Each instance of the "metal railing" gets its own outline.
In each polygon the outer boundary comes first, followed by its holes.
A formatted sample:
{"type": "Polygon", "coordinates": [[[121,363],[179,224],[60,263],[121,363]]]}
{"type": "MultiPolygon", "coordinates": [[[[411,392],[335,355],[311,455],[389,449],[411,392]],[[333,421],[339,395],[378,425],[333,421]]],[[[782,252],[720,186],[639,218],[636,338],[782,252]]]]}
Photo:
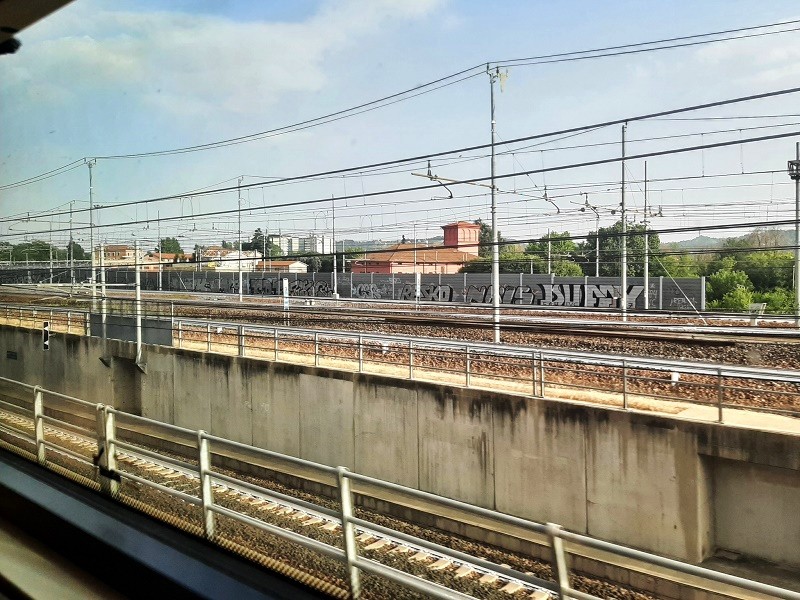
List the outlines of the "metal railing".
{"type": "MultiPolygon", "coordinates": [[[[0,423],[0,432],[26,440],[33,445],[35,461],[48,467],[56,454],[95,467],[101,490],[113,497],[119,497],[121,481],[128,480],[202,508],[202,532],[210,541],[220,542],[216,517],[222,516],[288,540],[346,565],[349,591],[351,598],[361,597],[361,572],[367,572],[436,598],[468,598],[472,597],[365,556],[356,539],[357,531],[366,531],[412,545],[416,548],[494,573],[513,581],[523,582],[556,597],[595,600],[599,597],[573,588],[568,556],[588,547],[620,558],[664,568],[678,574],[697,577],[724,585],[781,599],[800,600],[800,593],[722,573],[567,531],[558,525],[537,523],[353,472],[344,467],[332,467],[250,446],[215,436],[203,431],[195,431],[123,412],[102,404],[96,404],[18,381],[0,377],[0,409],[16,416],[25,415],[32,424],[28,430],[0,423]],[[352,483],[361,484],[358,494],[367,494],[363,489],[376,488],[399,498],[412,498],[425,506],[439,506],[535,534],[549,547],[556,583],[452,549],[357,516],[354,507],[352,483]],[[280,493],[225,473],[212,465],[212,457],[226,451],[240,451],[255,458],[292,465],[312,472],[330,482],[339,501],[339,511],[280,493]],[[228,485],[279,502],[288,501],[340,525],[340,548],[277,526],[226,506],[215,500],[214,485],[228,485]],[[185,460],[121,439],[117,418],[151,428],[157,436],[196,440],[194,457],[185,460]],[[153,461],[194,477],[201,483],[197,495],[175,489],[125,470],[119,453],[153,461]],[[91,441],[96,451],[89,457],[49,439],[54,430],[91,441]],[[96,417],[94,430],[54,416],[66,407],[72,407],[86,419],[93,413],[96,417]]],[[[662,578],[675,581],[663,573],[662,578]]]]}
{"type": "MultiPolygon", "coordinates": [[[[535,397],[553,397],[611,405],[626,410],[641,408],[652,410],[651,401],[689,403],[713,408],[706,418],[724,423],[724,409],[737,408],[800,418],[800,412],[793,407],[800,405],[800,371],[638,357],[421,337],[275,326],[264,326],[217,321],[168,317],[172,311],[167,302],[159,311],[163,328],[171,330],[173,345],[182,348],[353,370],[404,378],[437,381],[474,388],[498,388],[535,397]]],[[[42,327],[40,320],[49,320],[51,332],[60,331],[88,335],[91,331],[88,311],[0,305],[0,318],[4,315],[6,324],[34,328],[42,327]]]]}
{"type": "Polygon", "coordinates": [[[596,401],[599,393],[604,401],[626,410],[636,408],[652,400],[705,405],[715,409],[716,422],[724,422],[724,408],[738,408],[798,417],[800,412],[787,408],[769,408],[765,403],[790,407],[800,401],[800,371],[774,369],[562,350],[395,335],[240,324],[175,318],[173,322],[173,343],[178,347],[282,361],[352,369],[362,373],[373,373],[415,379],[439,381],[476,388],[502,388],[536,397],[552,396],[596,401]],[[762,401],[757,407],[751,400],[757,397],[762,401]]]}

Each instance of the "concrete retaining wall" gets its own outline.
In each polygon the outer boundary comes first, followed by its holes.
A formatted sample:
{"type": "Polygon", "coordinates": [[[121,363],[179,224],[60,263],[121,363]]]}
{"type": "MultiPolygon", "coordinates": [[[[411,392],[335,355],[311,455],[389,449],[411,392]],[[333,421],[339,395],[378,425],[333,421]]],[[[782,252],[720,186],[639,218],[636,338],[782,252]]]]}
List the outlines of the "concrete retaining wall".
{"type": "Polygon", "coordinates": [[[115,358],[111,369],[100,362],[100,340],[61,334],[51,336],[51,350],[42,352],[39,333],[0,325],[0,375],[45,386],[92,401],[114,403],[150,417],[322,463],[346,466],[362,473],[538,521],[554,521],[576,531],[696,563],[722,547],[784,564],[800,565],[800,519],[800,436],[755,431],[580,405],[366,375],[160,347],[146,347],[147,375],[130,370],[133,344],[109,341],[109,354],[115,358]],[[17,360],[6,359],[6,350],[17,351],[17,360]]]}

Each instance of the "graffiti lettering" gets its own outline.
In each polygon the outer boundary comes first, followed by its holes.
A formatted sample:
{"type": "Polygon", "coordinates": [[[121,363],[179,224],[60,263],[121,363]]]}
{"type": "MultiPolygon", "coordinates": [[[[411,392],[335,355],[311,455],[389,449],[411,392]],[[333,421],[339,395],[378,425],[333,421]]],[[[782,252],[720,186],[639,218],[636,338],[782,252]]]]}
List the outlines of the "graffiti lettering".
{"type": "Polygon", "coordinates": [[[491,303],[491,286],[477,286],[471,285],[464,291],[465,302],[470,303],[491,303]]]}
{"type": "MultiPolygon", "coordinates": [[[[453,298],[453,288],[448,285],[426,284],[420,286],[420,300],[424,301],[443,302],[451,302],[453,298]]],[[[409,284],[404,284],[400,293],[400,300],[415,300],[415,285],[409,284]]]]}
{"type": "Polygon", "coordinates": [[[325,281],[317,281],[305,279],[297,279],[299,280],[289,282],[289,296],[304,296],[329,297],[333,294],[329,283],[325,281]]]}
{"type": "MultiPolygon", "coordinates": [[[[501,279],[508,282],[499,289],[500,302],[506,306],[550,306],[554,307],[619,308],[621,293],[619,285],[608,279],[611,283],[597,283],[597,279],[589,278],[587,283],[572,283],[581,280],[557,278],[525,274],[512,278],[504,274],[501,279]]],[[[485,274],[458,276],[440,274],[423,274],[419,299],[428,302],[463,302],[490,306],[492,300],[492,288],[485,274]]],[[[345,285],[346,274],[339,276],[338,290],[342,298],[393,299],[411,301],[415,300],[414,274],[368,275],[350,274],[345,285]]],[[[305,275],[273,274],[269,277],[261,277],[251,272],[243,283],[245,292],[251,295],[281,296],[283,278],[289,279],[289,294],[295,296],[332,297],[331,274],[305,275]]],[[[238,293],[238,277],[236,273],[202,269],[198,270],[166,270],[161,274],[162,290],[233,294],[238,293]]],[[[650,284],[650,305],[689,311],[694,305],[702,310],[702,281],[698,278],[671,282],[663,280],[650,284]]],[[[90,270],[84,266],[72,270],[61,264],[51,275],[48,268],[21,269],[17,268],[0,269],[0,284],[45,283],[51,280],[55,283],[86,282],[90,277],[90,270]]],[[[107,269],[107,281],[112,285],[134,286],[134,269],[107,269]]],[[[628,286],[627,303],[629,309],[643,308],[644,286],[636,284],[628,286]]],[[[141,273],[141,283],[144,290],[158,290],[159,273],[150,271],[141,273]]]]}
{"type": "Polygon", "coordinates": [[[387,298],[391,298],[391,288],[384,285],[380,285],[373,283],[363,283],[359,284],[354,284],[351,288],[351,297],[358,298],[378,299],[387,298]]]}

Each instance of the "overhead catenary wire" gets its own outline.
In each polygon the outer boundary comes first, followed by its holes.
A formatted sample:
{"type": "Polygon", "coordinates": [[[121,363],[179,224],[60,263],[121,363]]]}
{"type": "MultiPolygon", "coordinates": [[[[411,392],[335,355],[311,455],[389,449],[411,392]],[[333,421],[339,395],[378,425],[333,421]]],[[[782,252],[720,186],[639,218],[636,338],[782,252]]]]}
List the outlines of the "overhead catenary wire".
{"type": "MultiPolygon", "coordinates": [[[[484,65],[500,66],[519,66],[594,59],[607,57],[716,43],[733,40],[779,34],[799,30],[800,28],[785,29],[705,40],[698,39],[764,29],[772,29],[800,23],[800,19],[732,29],[601,48],[497,61],[488,61],[390,95],[345,109],[289,125],[263,131],[206,143],[165,150],[115,155],[95,156],[91,158],[104,160],[142,158],[152,156],[160,156],[205,150],[254,140],[264,136],[292,130],[298,130],[346,117],[348,113],[359,114],[362,109],[393,104],[404,96],[415,97],[414,92],[429,88],[437,89],[481,75],[484,65]],[[685,40],[698,40],[690,43],[661,46],[658,45],[685,40]],[[657,46],[652,48],[642,48],[642,46],[657,46]],[[456,81],[449,81],[463,76],[456,81]]],[[[35,181],[45,173],[5,185],[0,185],[0,190],[27,184],[35,181]]],[[[87,156],[47,172],[52,173],[74,164],[84,162],[87,156]]]]}
{"type": "MultiPolygon", "coordinates": [[[[283,178],[267,182],[261,182],[239,186],[230,186],[197,192],[185,192],[147,199],[108,205],[115,208],[184,198],[188,195],[201,196],[274,185],[291,181],[298,181],[320,177],[361,171],[372,168],[421,161],[436,157],[489,148],[493,145],[489,143],[433,153],[357,166],[283,178]]],[[[506,145],[570,133],[650,119],[660,116],[683,113],[780,96],[800,92],[800,87],[785,89],[739,97],[640,115],[625,117],[599,123],[568,128],[545,133],[524,136],[502,142],[506,145]]],[[[776,139],[796,135],[796,131],[786,134],[696,146],[696,149],[711,148],[771,139],[776,139]]],[[[548,172],[568,167],[552,167],[554,168],[532,170],[504,176],[506,177],[548,172]]],[[[437,188],[437,184],[430,186],[421,186],[414,188],[405,188],[400,191],[408,191],[437,188]]],[[[578,163],[578,166],[586,166],[604,164],[603,160],[578,163]]],[[[658,152],[638,155],[638,157],[655,156],[673,153],[671,151],[658,152]]],[[[489,178],[476,178],[462,181],[462,183],[472,183],[486,180],[489,178]]],[[[355,198],[359,195],[345,195],[333,199],[355,198]]],[[[51,213],[52,216],[65,215],[69,212],[51,213]]],[[[75,213],[90,210],[79,208],[75,213]]],[[[215,214],[226,214],[222,212],[215,214]]]]}
{"type": "MultiPolygon", "coordinates": [[[[530,170],[494,175],[495,179],[505,179],[518,176],[567,170],[615,163],[625,160],[632,161],[650,157],[670,155],[742,144],[746,144],[800,136],[800,130],[784,133],[684,147],[629,155],[625,157],[613,157],[530,170]]],[[[334,197],[280,203],[271,207],[294,207],[312,205],[334,201],[405,193],[439,188],[439,183],[431,185],[413,186],[334,197]]],[[[248,208],[235,208],[202,213],[195,217],[237,214],[253,210],[248,208]]],[[[155,223],[160,219],[148,218],[149,219],[104,224],[95,226],[99,228],[105,228],[147,223],[155,223]]],[[[488,181],[490,177],[484,176],[456,181],[451,185],[463,185],[488,181]]],[[[183,215],[160,218],[161,222],[184,219],[183,215]]],[[[88,226],[72,228],[72,231],[91,228],[88,226]]],[[[63,229],[53,229],[52,232],[70,231],[64,227],[63,229]]],[[[0,234],[0,238],[13,236],[9,234],[0,234]]],[[[30,236],[45,232],[29,232],[30,236]]]]}
{"type": "Polygon", "coordinates": [[[643,48],[617,51],[595,56],[580,56],[569,58],[533,59],[523,62],[503,62],[491,63],[500,68],[514,66],[522,66],[552,64],[570,61],[589,60],[600,57],[621,56],[661,50],[680,48],[684,48],[725,41],[762,37],[764,36],[800,31],[800,27],[793,28],[777,31],[746,34],[739,36],[733,36],[716,40],[708,40],[682,43],[656,47],[652,48],[643,48]]]}

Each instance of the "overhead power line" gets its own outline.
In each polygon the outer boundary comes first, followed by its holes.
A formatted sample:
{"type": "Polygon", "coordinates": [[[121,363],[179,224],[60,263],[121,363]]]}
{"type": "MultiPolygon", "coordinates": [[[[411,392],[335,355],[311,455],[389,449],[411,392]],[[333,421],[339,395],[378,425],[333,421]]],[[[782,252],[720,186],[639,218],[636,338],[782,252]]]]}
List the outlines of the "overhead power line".
{"type": "MultiPolygon", "coordinates": [[[[600,159],[525,171],[495,175],[495,179],[505,179],[518,176],[543,173],[595,166],[623,161],[631,161],[658,156],[670,155],[730,146],[734,145],[754,143],[791,137],[800,136],[800,130],[790,132],[686,147],[600,159]]],[[[359,198],[362,199],[424,190],[439,189],[440,184],[436,183],[431,185],[414,186],[371,192],[281,203],[268,208],[308,206],[323,203],[327,204],[333,201],[359,198]]],[[[122,227],[135,224],[165,222],[186,219],[183,215],[177,216],[111,223],[94,226],[98,228],[122,227]]],[[[252,212],[253,208],[236,208],[197,214],[195,218],[252,212]]],[[[450,185],[461,185],[486,182],[491,177],[485,176],[454,181],[450,185]]],[[[69,231],[68,227],[38,232],[27,232],[27,236],[40,233],[69,231]]],[[[90,229],[90,226],[72,227],[72,231],[90,229]]],[[[13,237],[19,234],[2,234],[0,237],[13,237]]]]}
{"type": "MultiPolygon", "coordinates": [[[[230,186],[197,192],[186,192],[147,199],[107,205],[98,210],[123,207],[185,198],[190,195],[194,197],[271,186],[285,183],[367,170],[375,168],[420,161],[442,156],[489,148],[493,145],[489,143],[370,164],[277,179],[267,182],[230,186]]],[[[520,137],[502,142],[507,145],[569,133],[656,118],[662,116],[682,113],[774,97],[800,92],[800,87],[786,89],[684,107],[640,115],[620,118],[609,121],[520,137]]],[[[513,177],[559,170],[565,167],[552,168],[517,172],[506,174],[501,177],[513,177]]],[[[704,149],[741,144],[748,140],[739,140],[691,147],[698,149],[704,149]]],[[[794,136],[795,132],[748,139],[752,142],[794,136]]],[[[337,197],[333,200],[347,199],[378,195],[387,192],[377,192],[366,194],[362,193],[337,197]]],[[[434,185],[405,188],[401,191],[410,191],[439,188],[439,183],[434,185]]],[[[580,163],[580,166],[590,166],[620,159],[608,159],[598,162],[580,163]]],[[[675,151],[669,150],[661,153],[639,154],[640,157],[668,154],[675,151]]],[[[461,183],[484,182],[488,177],[461,181],[461,183]]],[[[69,214],[69,211],[50,213],[51,217],[69,214]]],[[[76,209],[73,213],[85,212],[90,209],[76,209]]],[[[12,218],[4,222],[14,222],[12,218]]]]}
{"type": "MultiPolygon", "coordinates": [[[[522,66],[538,65],[558,63],[626,55],[670,49],[690,47],[726,41],[761,37],[800,30],[800,26],[793,28],[756,33],[752,33],[736,36],[732,36],[716,39],[680,43],[644,48],[634,48],[593,55],[586,55],[562,58],[557,56],[545,58],[516,59],[515,61],[492,63],[499,67],[522,66]]],[[[800,20],[783,22],[781,25],[800,23],[800,20]]],[[[691,37],[703,37],[712,36],[718,34],[706,34],[691,37]]],[[[743,32],[748,29],[757,29],[761,27],[739,29],[743,32]]],[[[687,37],[678,39],[691,39],[687,37]]]]}
{"type": "MultiPolygon", "coordinates": [[[[262,138],[301,130],[354,116],[440,89],[483,74],[484,66],[522,66],[593,59],[715,43],[752,37],[758,37],[800,30],[800,27],[753,33],[740,36],[729,36],[731,34],[779,28],[800,23],[799,19],[759,25],[615,46],[482,63],[390,95],[345,109],[285,126],[207,143],[170,149],[117,155],[95,156],[91,158],[107,160],[139,158],[172,155],[206,150],[254,141],[262,138]],[[672,43],[697,40],[689,43],[672,43]]],[[[85,161],[85,157],[53,170],[22,180],[0,186],[0,190],[38,182],[45,175],[55,176],[71,165],[85,161]]]]}

